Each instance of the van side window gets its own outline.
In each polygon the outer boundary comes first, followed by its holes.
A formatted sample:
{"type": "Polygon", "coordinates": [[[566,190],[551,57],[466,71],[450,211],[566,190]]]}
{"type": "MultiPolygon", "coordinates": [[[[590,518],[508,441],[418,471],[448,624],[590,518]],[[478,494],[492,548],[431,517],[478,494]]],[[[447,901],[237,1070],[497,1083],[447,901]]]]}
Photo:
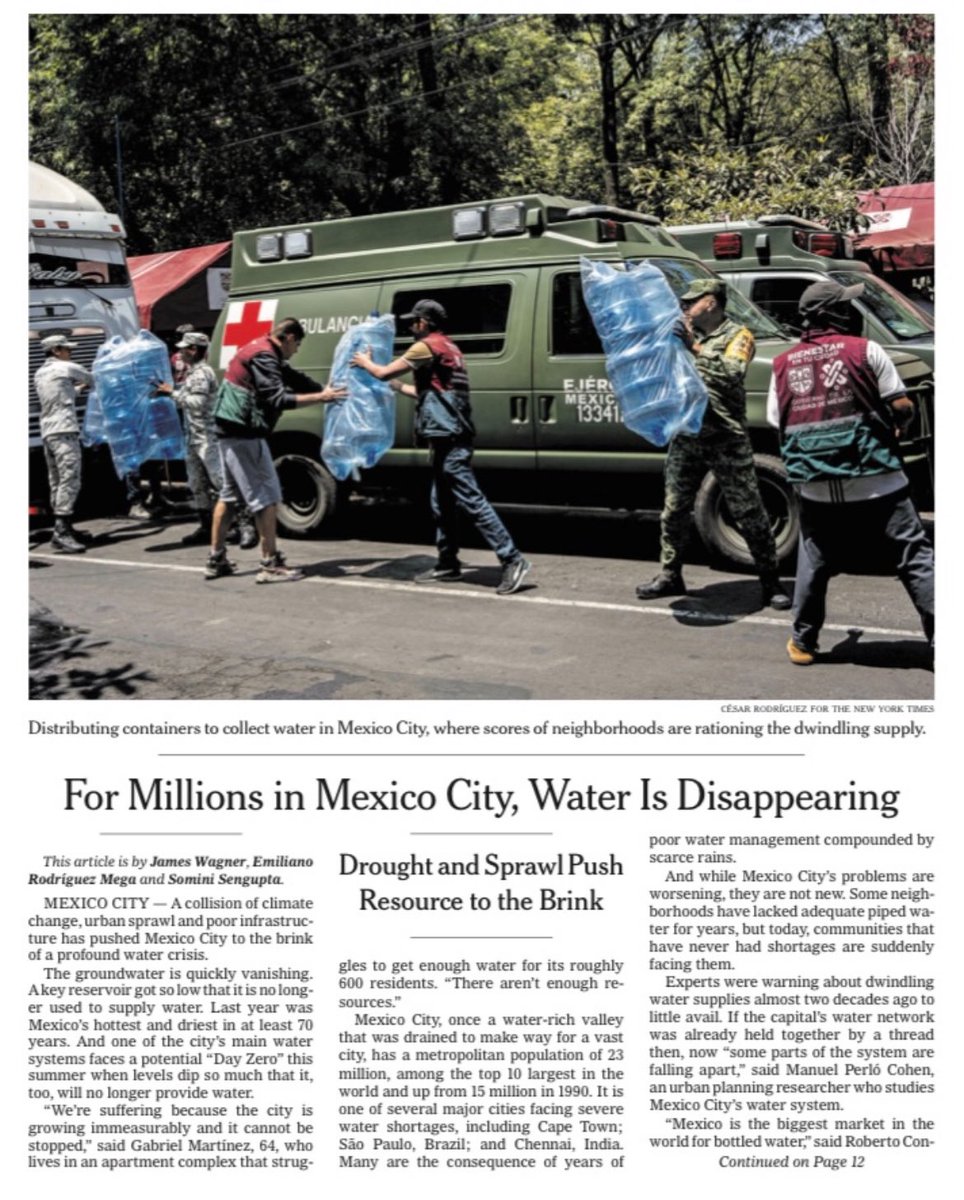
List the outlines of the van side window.
{"type": "MultiPolygon", "coordinates": [[[[397,292],[393,297],[391,310],[397,321],[401,314],[411,312],[416,302],[421,299],[433,299],[442,304],[448,314],[449,322],[446,332],[466,356],[495,355],[504,351],[512,289],[511,284],[506,282],[456,287],[422,287],[416,290],[397,292]]],[[[399,322],[395,344],[395,352],[401,355],[414,340],[405,325],[399,322]]]]}
{"type": "Polygon", "coordinates": [[[582,293],[581,277],[578,272],[561,272],[554,277],[552,291],[551,342],[550,353],[557,356],[579,355],[601,356],[603,352],[599,338],[585,304],[582,293]]]}

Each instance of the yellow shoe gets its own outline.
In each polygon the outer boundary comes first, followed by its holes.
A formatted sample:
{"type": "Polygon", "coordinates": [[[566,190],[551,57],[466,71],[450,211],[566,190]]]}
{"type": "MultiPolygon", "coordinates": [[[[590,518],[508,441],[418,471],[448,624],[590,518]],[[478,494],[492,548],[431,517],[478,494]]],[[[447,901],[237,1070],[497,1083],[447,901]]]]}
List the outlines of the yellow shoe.
{"type": "Polygon", "coordinates": [[[815,653],[805,649],[796,644],[791,636],[787,643],[787,652],[791,662],[796,665],[811,665],[815,660],[815,653]]]}

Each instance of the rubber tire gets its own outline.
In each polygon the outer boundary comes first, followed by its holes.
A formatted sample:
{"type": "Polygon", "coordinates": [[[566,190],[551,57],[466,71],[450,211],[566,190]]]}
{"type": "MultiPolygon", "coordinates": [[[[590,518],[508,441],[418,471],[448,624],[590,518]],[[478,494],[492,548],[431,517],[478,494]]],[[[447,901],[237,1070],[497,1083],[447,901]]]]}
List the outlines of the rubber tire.
{"type": "Polygon", "coordinates": [[[337,505],[338,491],[336,481],[324,465],[316,460],[300,453],[285,453],[273,460],[281,482],[283,498],[277,513],[279,530],[291,537],[308,537],[316,535],[325,521],[331,517],[337,505]]]}
{"type": "MultiPolygon", "coordinates": [[[[742,568],[755,566],[748,547],[732,521],[720,486],[713,472],[708,472],[698,491],[694,507],[694,519],[700,538],[712,556],[732,567],[742,568]]],[[[776,545],[777,559],[781,568],[794,563],[800,527],[797,498],[788,480],[782,460],[769,455],[755,454],[754,458],[762,499],[770,517],[776,545]]]]}

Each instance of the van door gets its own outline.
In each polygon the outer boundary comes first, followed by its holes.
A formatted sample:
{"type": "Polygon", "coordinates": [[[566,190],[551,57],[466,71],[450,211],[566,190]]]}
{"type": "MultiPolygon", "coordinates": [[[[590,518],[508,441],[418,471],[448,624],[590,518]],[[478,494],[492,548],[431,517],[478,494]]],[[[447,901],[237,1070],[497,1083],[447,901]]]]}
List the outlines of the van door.
{"type": "MultiPolygon", "coordinates": [[[[447,333],[463,352],[470,381],[473,417],[476,430],[474,465],[479,472],[491,473],[496,491],[498,474],[535,470],[535,439],[532,397],[531,318],[534,302],[536,271],[528,270],[417,279],[383,285],[381,307],[397,316],[411,311],[417,300],[430,298],[442,304],[449,316],[447,333]]],[[[402,454],[413,445],[414,399],[398,394],[396,454],[402,454]]],[[[394,353],[402,356],[414,338],[403,322],[398,323],[394,353]]]]}
{"type": "Polygon", "coordinates": [[[538,466],[541,491],[547,495],[567,486],[572,490],[572,502],[592,506],[606,502],[603,495],[584,490],[573,474],[599,472],[615,483],[620,475],[627,486],[645,470],[660,471],[664,454],[624,426],[617,401],[611,389],[601,344],[583,299],[580,272],[575,264],[542,268],[533,330],[533,383],[538,466]]]}

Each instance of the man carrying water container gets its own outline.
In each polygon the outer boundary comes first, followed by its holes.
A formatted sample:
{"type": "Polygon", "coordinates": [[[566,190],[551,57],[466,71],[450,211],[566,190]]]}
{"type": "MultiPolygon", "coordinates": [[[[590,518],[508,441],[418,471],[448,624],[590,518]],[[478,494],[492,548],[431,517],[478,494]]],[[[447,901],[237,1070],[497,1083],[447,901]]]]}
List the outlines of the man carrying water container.
{"type": "Polygon", "coordinates": [[[417,300],[412,311],[399,317],[399,322],[408,324],[415,340],[402,356],[385,365],[375,363],[370,354],[358,350],[351,359],[353,365],[416,398],[415,431],[419,444],[430,446],[433,477],[430,505],[436,522],[437,565],[416,577],[418,583],[456,582],[462,577],[458,523],[459,510],[466,515],[499,559],[502,575],[496,589],[498,595],[512,595],[519,590],[532,565],[521,555],[504,524],[480,488],[471,465],[475,432],[471,411],[469,379],[461,351],[445,332],[449,320],[445,308],[434,299],[417,300]],[[404,384],[396,377],[412,371],[414,384],[404,384]]]}
{"type": "Polygon", "coordinates": [[[732,516],[746,542],[761,579],[761,605],[785,611],[791,603],[779,579],[775,546],[769,520],[761,499],[746,422],[745,371],[755,352],[753,334],[726,315],[726,284],[719,278],[695,279],[680,300],[685,315],[680,334],[695,356],[695,364],[709,396],[702,428],[697,435],[676,434],[670,445],[665,466],[665,492],[661,523],[661,572],[650,582],[637,587],[636,596],[642,600],[687,594],[682,574],[683,557],[696,495],[707,471],[714,471],[732,516]]]}
{"type": "Polygon", "coordinates": [[[330,402],[347,394],[344,388],[323,387],[319,382],[287,365],[305,338],[305,329],[295,318],[287,318],[275,326],[270,333],[242,346],[228,366],[216,400],[214,415],[219,442],[222,487],[213,517],[211,550],[204,575],[209,580],[234,573],[234,565],[225,556],[225,540],[235,508],[243,502],[253,515],[261,540],[261,562],[255,583],[297,581],[304,577],[302,570],[287,565],[276,544],[277,507],[283,497],[267,439],[283,411],[301,405],[330,402]]]}

